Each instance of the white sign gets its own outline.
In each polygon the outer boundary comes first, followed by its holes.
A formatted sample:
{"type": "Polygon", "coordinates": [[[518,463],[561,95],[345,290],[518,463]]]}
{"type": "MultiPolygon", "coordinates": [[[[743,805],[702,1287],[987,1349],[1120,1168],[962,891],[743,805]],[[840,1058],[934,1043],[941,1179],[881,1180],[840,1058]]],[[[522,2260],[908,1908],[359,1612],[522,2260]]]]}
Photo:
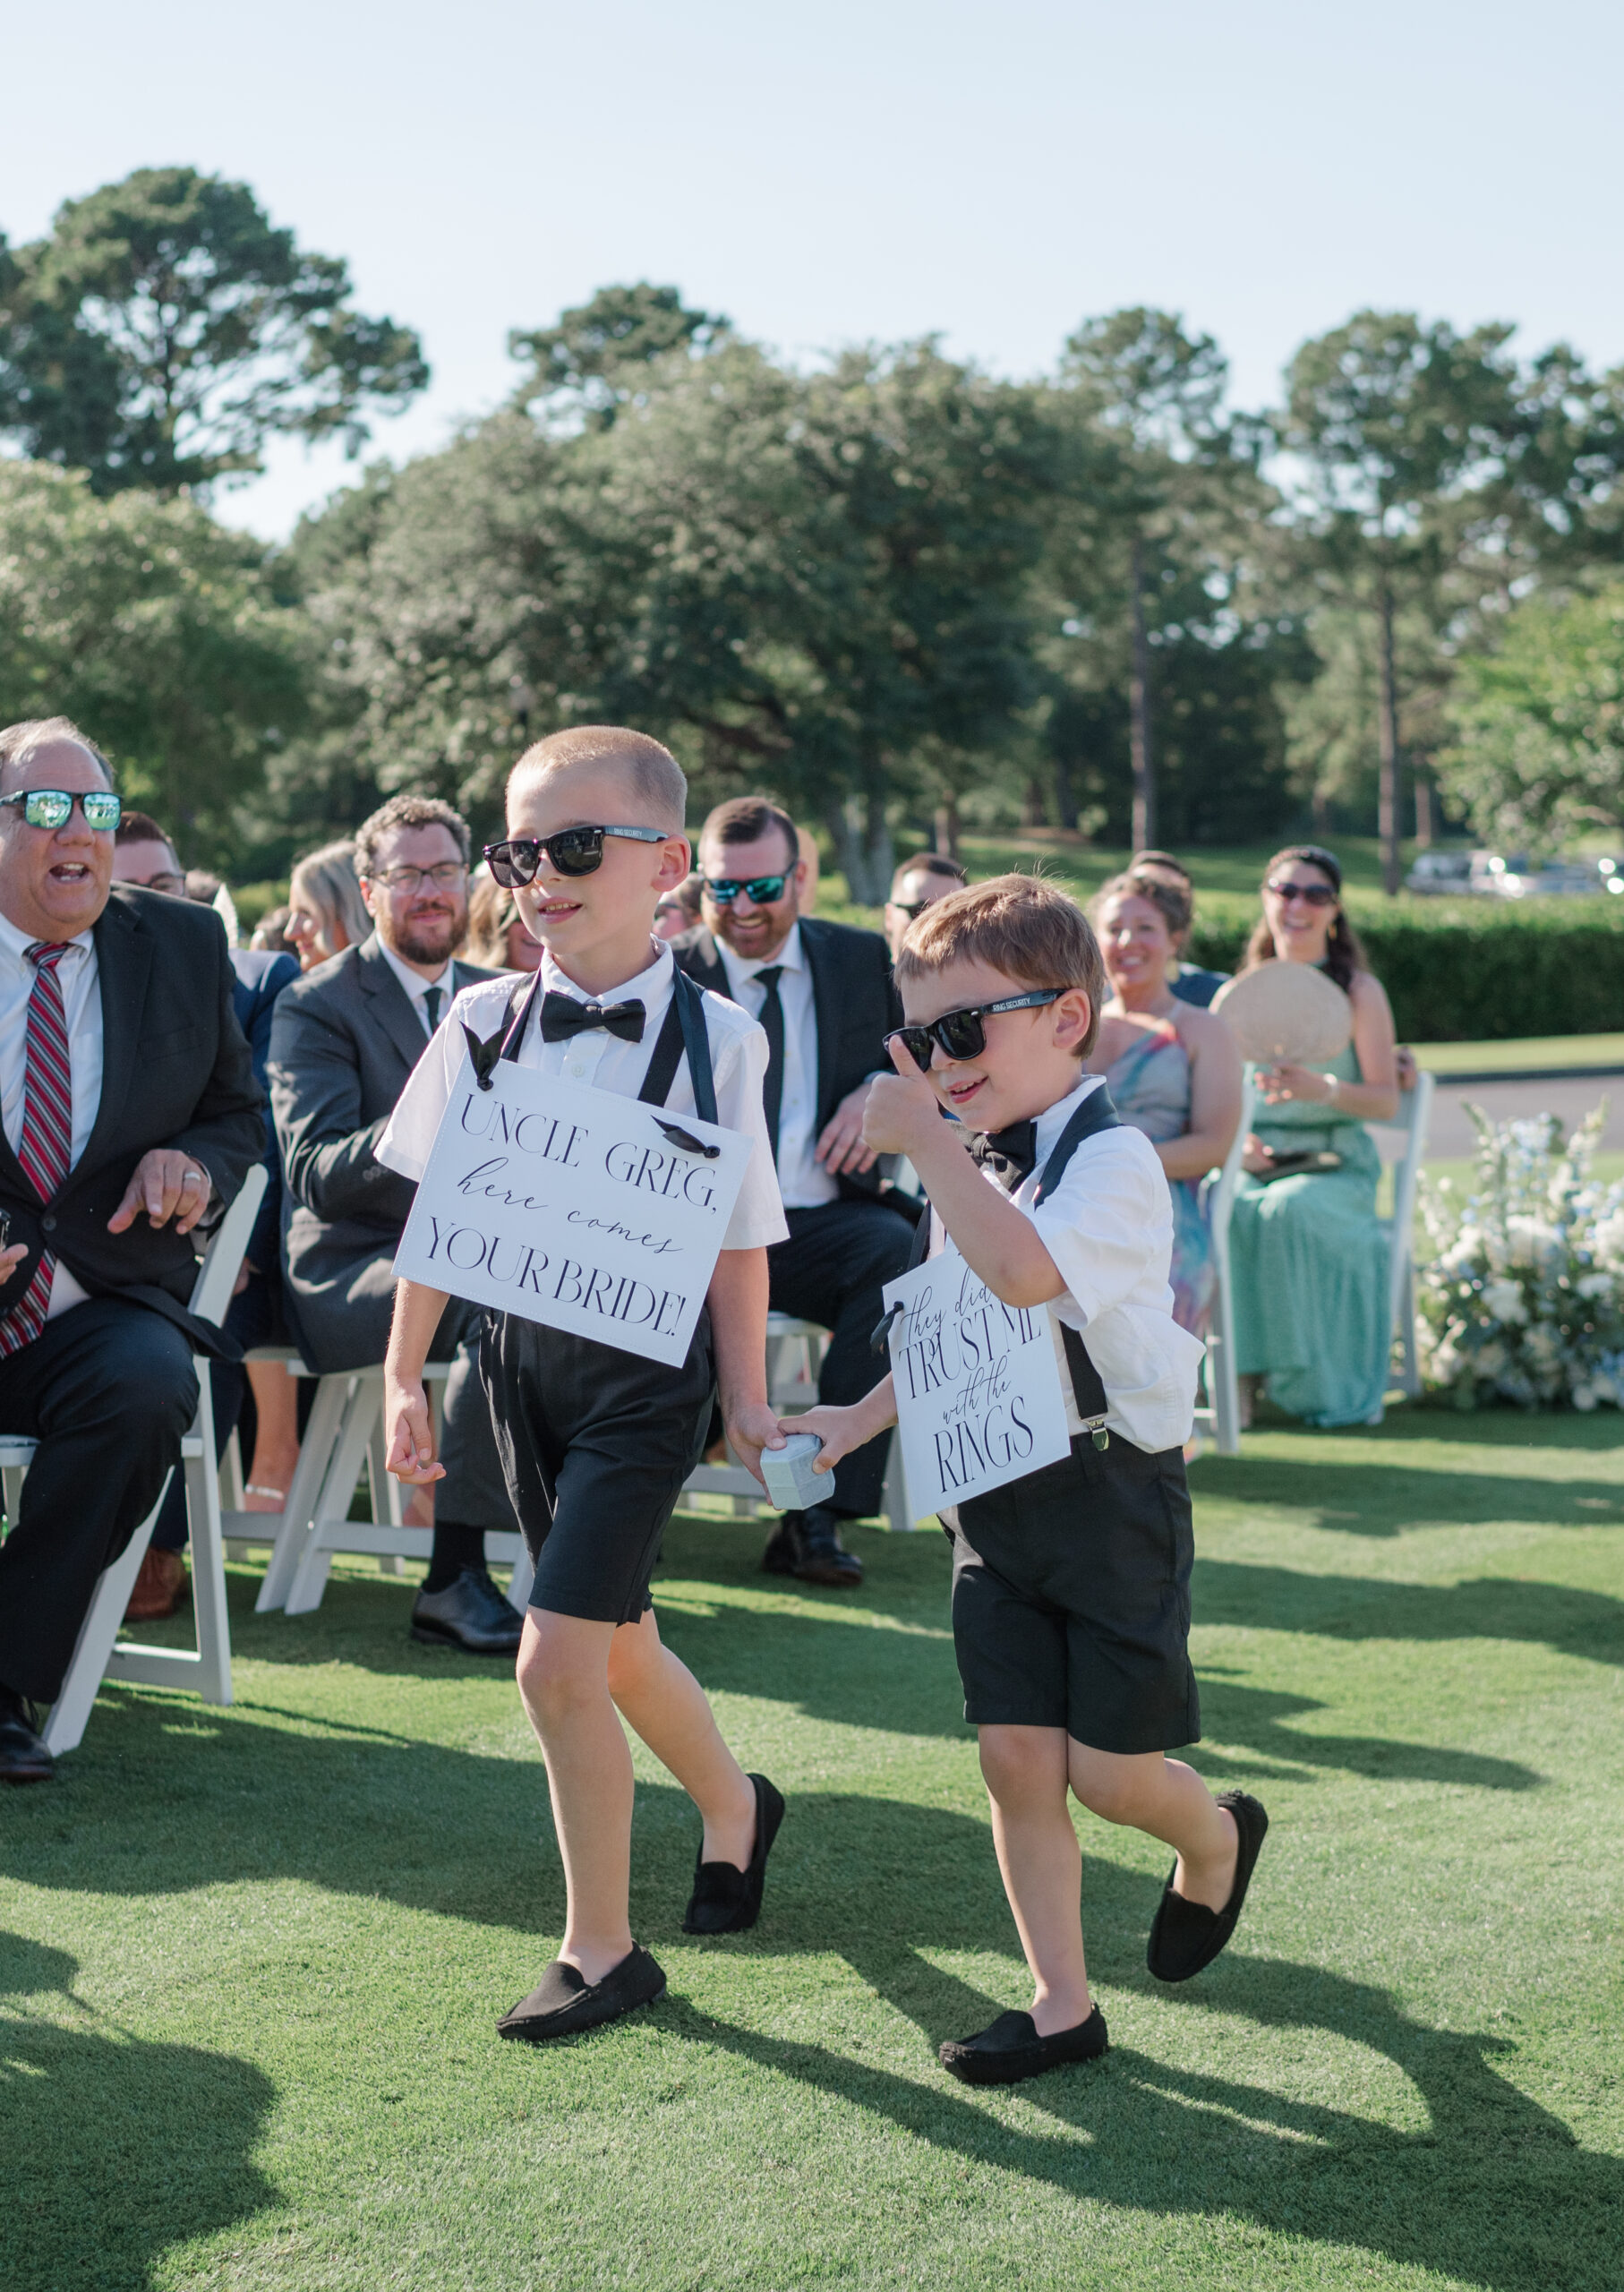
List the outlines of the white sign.
{"type": "Polygon", "coordinates": [[[753,1147],[749,1137],[629,1098],[498,1061],[489,1090],[481,1089],[466,1057],[433,1143],[394,1262],[397,1276],[673,1366],[684,1362],[753,1147]]]}
{"type": "Polygon", "coordinates": [[[889,1347],[908,1491],[913,1518],[921,1518],[1016,1480],[1062,1458],[1071,1451],[1065,1397],[1046,1307],[1012,1308],[995,1296],[949,1240],[942,1253],[885,1286],[885,1303],[904,1307],[890,1324],[889,1347]]]}

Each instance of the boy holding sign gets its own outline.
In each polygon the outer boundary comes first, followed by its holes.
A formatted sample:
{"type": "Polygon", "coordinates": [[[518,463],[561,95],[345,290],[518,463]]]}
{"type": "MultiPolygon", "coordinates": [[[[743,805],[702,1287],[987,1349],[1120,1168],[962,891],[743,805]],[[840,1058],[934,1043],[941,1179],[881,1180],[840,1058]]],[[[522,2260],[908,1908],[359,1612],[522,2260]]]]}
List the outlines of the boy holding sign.
{"type": "Polygon", "coordinates": [[[389,1470],[415,1484],[440,1476],[421,1372],[449,1287],[491,1307],[480,1361],[509,1492],[536,1566],[517,1667],[521,1694],[544,1753],[568,1900],[560,1955],[498,2026],[503,2036],[540,2043],[611,2020],[661,1995],[665,1975],[628,1929],[633,1771],[620,1714],[697,1801],[705,1826],[686,1930],[717,1935],[754,1925],[783,1800],[765,1777],[745,1775],[722,1740],[701,1688],[659,1638],[648,1586],[664,1528],[705,1442],[715,1389],[733,1449],[748,1466],[782,1441],[765,1396],[766,1246],[786,1233],[762,1108],[766,1038],[747,1013],[681,977],[652,928],[656,907],[689,873],[683,774],[657,741],[620,728],[582,728],[551,736],[522,756],[507,785],[508,838],[485,854],[545,954],[534,979],[502,977],[464,990],[413,1073],[378,1148],[380,1159],[420,1183],[403,1243],[385,1390],[389,1470]]]}
{"type": "Polygon", "coordinates": [[[825,1470],[902,1412],[905,1452],[927,1482],[909,1482],[917,1506],[966,1491],[939,1509],[953,1547],[953,1629],[970,1721],[977,1726],[1001,1871],[1036,1989],[1031,2013],[1005,2013],[978,2035],[941,2048],[943,2065],[967,2083],[1006,2083],[1107,2051],[1107,2026],[1089,1991],[1080,1916],[1081,1858],[1066,1797],[1167,1843],[1177,1855],[1149,1938],[1150,1970],[1169,1982],[1186,1979],[1217,1956],[1234,1929],[1268,1822],[1261,1804],[1240,1792],[1214,1798],[1191,1766],[1163,1756],[1199,1736],[1198,1697],[1187,1650],[1192,1536],[1182,1447],[1190,1431],[1200,1345],[1171,1318],[1171,1207],[1166,1178],[1149,1139],[1118,1122],[1102,1080],[1079,1072],[1095,1040],[1104,970],[1091,930],[1072,901],[1041,880],[1010,876],[948,895],[909,927],[896,965],[908,1024],[888,1039],[896,1073],[876,1080],[865,1108],[865,1143],[911,1158],[931,1202],[927,1264],[889,1287],[893,1375],[853,1407],[798,1415],[792,1428],[822,1435],[825,1470]],[[1047,1359],[1030,1358],[1032,1321],[1047,1324],[1047,1359]],[[930,1437],[908,1450],[910,1413],[930,1437]]]}

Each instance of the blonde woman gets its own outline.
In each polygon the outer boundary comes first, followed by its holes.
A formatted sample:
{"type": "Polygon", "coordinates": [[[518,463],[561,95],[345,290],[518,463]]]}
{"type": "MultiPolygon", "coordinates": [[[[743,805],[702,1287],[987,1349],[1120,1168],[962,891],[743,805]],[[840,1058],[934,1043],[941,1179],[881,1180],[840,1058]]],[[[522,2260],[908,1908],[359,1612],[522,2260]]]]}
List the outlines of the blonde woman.
{"type": "Polygon", "coordinates": [[[294,868],[290,886],[289,911],[283,933],[296,952],[302,971],[307,971],[370,937],[373,925],[363,900],[354,865],[354,840],[345,839],[327,844],[300,860],[294,868]]]}

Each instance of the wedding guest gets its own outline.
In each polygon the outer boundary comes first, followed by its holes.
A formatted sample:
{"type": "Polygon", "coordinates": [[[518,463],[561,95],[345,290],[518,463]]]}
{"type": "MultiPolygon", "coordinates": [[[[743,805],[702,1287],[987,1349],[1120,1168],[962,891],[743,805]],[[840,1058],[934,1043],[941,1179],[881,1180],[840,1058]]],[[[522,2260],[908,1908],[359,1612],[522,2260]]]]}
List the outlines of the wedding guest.
{"type": "Polygon", "coordinates": [[[251,934],[250,947],[252,952],[289,954],[297,962],[297,951],[294,944],[285,936],[291,911],[285,903],[269,910],[251,934]]]}
{"type": "Polygon", "coordinates": [[[1240,1116],[1243,1065],[1233,1037],[1219,1016],[1178,998],[1167,979],[1176,947],[1189,926],[1189,897],[1169,879],[1137,873],[1115,877],[1096,896],[1087,911],[1099,942],[1110,990],[1088,1069],[1104,1076],[1119,1116],[1151,1140],[1169,1184],[1173,1210],[1172,1283],[1175,1321],[1204,1340],[1215,1287],[1209,1232],[1201,1200],[1201,1180],[1224,1161],[1233,1143],[1240,1116]]]}
{"type": "Polygon", "coordinates": [[[362,896],[355,865],[355,843],[349,838],[326,844],[296,862],[290,884],[289,914],[284,929],[305,972],[363,941],[371,935],[372,922],[362,896]]]}
{"type": "Polygon", "coordinates": [[[967,872],[958,860],[934,851],[924,851],[902,861],[894,872],[885,912],[885,932],[893,965],[908,927],[929,905],[965,885],[967,872]]]}
{"type": "Polygon", "coordinates": [[[1126,873],[1158,881],[1184,894],[1190,916],[1182,932],[1176,935],[1168,975],[1171,989],[1178,999],[1201,1008],[1209,1007],[1216,993],[1231,975],[1190,964],[1184,957],[1194,916],[1193,883],[1189,872],[1173,854],[1150,849],[1134,854],[1126,873]]]}
{"type": "Polygon", "coordinates": [[[493,971],[534,972],[540,965],[543,951],[526,927],[517,907],[512,891],[498,884],[489,874],[483,874],[474,884],[470,897],[466,955],[468,962],[493,971]]]}
{"type": "Polygon", "coordinates": [[[797,825],[795,831],[799,857],[804,871],[799,895],[799,912],[806,916],[815,915],[821,874],[821,854],[815,834],[805,826],[797,825]]]}
{"type": "Polygon", "coordinates": [[[691,927],[691,921],[678,893],[674,892],[662,897],[656,905],[654,922],[654,936],[663,940],[674,939],[691,927]]]}
{"type": "Polygon", "coordinates": [[[1267,1111],[1255,1124],[1233,1208],[1230,1239],[1236,1354],[1244,1415],[1260,1376],[1277,1406],[1312,1424],[1329,1426],[1380,1420],[1391,1349],[1387,1241],[1375,1215],[1380,1158],[1364,1125],[1392,1120],[1398,1104],[1393,1021],[1387,996],[1372,973],[1342,905],[1340,865],[1331,852],[1312,845],[1287,848],[1269,861],[1262,890],[1262,915],[1248,946],[1245,971],[1274,961],[1317,966],[1348,995],[1354,1039],[1328,1069],[1282,1062],[1258,1074],[1267,1111]],[[1322,1151],[1337,1156],[1335,1166],[1278,1172],[1279,1158],[1322,1151]]]}

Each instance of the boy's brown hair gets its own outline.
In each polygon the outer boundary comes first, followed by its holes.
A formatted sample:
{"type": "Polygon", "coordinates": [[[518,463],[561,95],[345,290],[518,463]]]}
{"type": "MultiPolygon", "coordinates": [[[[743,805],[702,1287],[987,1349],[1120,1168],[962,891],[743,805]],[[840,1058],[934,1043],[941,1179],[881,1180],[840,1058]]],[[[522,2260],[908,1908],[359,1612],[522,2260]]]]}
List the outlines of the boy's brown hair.
{"type": "Polygon", "coordinates": [[[524,751],[509,775],[508,789],[532,778],[544,780],[559,773],[584,765],[598,764],[620,771],[650,817],[640,824],[660,827],[673,834],[683,834],[688,787],[686,776],[670,751],[652,737],[628,728],[594,725],[574,727],[551,734],[524,751]]]}
{"type": "Polygon", "coordinates": [[[1081,988],[1088,995],[1090,1018],[1075,1056],[1084,1059],[1093,1048],[1107,988],[1102,958],[1094,933],[1073,901],[1057,887],[1038,877],[1008,874],[953,893],[927,908],[908,928],[895,964],[898,984],[936,974],[957,961],[980,961],[1016,980],[1033,988],[1081,988]]]}

